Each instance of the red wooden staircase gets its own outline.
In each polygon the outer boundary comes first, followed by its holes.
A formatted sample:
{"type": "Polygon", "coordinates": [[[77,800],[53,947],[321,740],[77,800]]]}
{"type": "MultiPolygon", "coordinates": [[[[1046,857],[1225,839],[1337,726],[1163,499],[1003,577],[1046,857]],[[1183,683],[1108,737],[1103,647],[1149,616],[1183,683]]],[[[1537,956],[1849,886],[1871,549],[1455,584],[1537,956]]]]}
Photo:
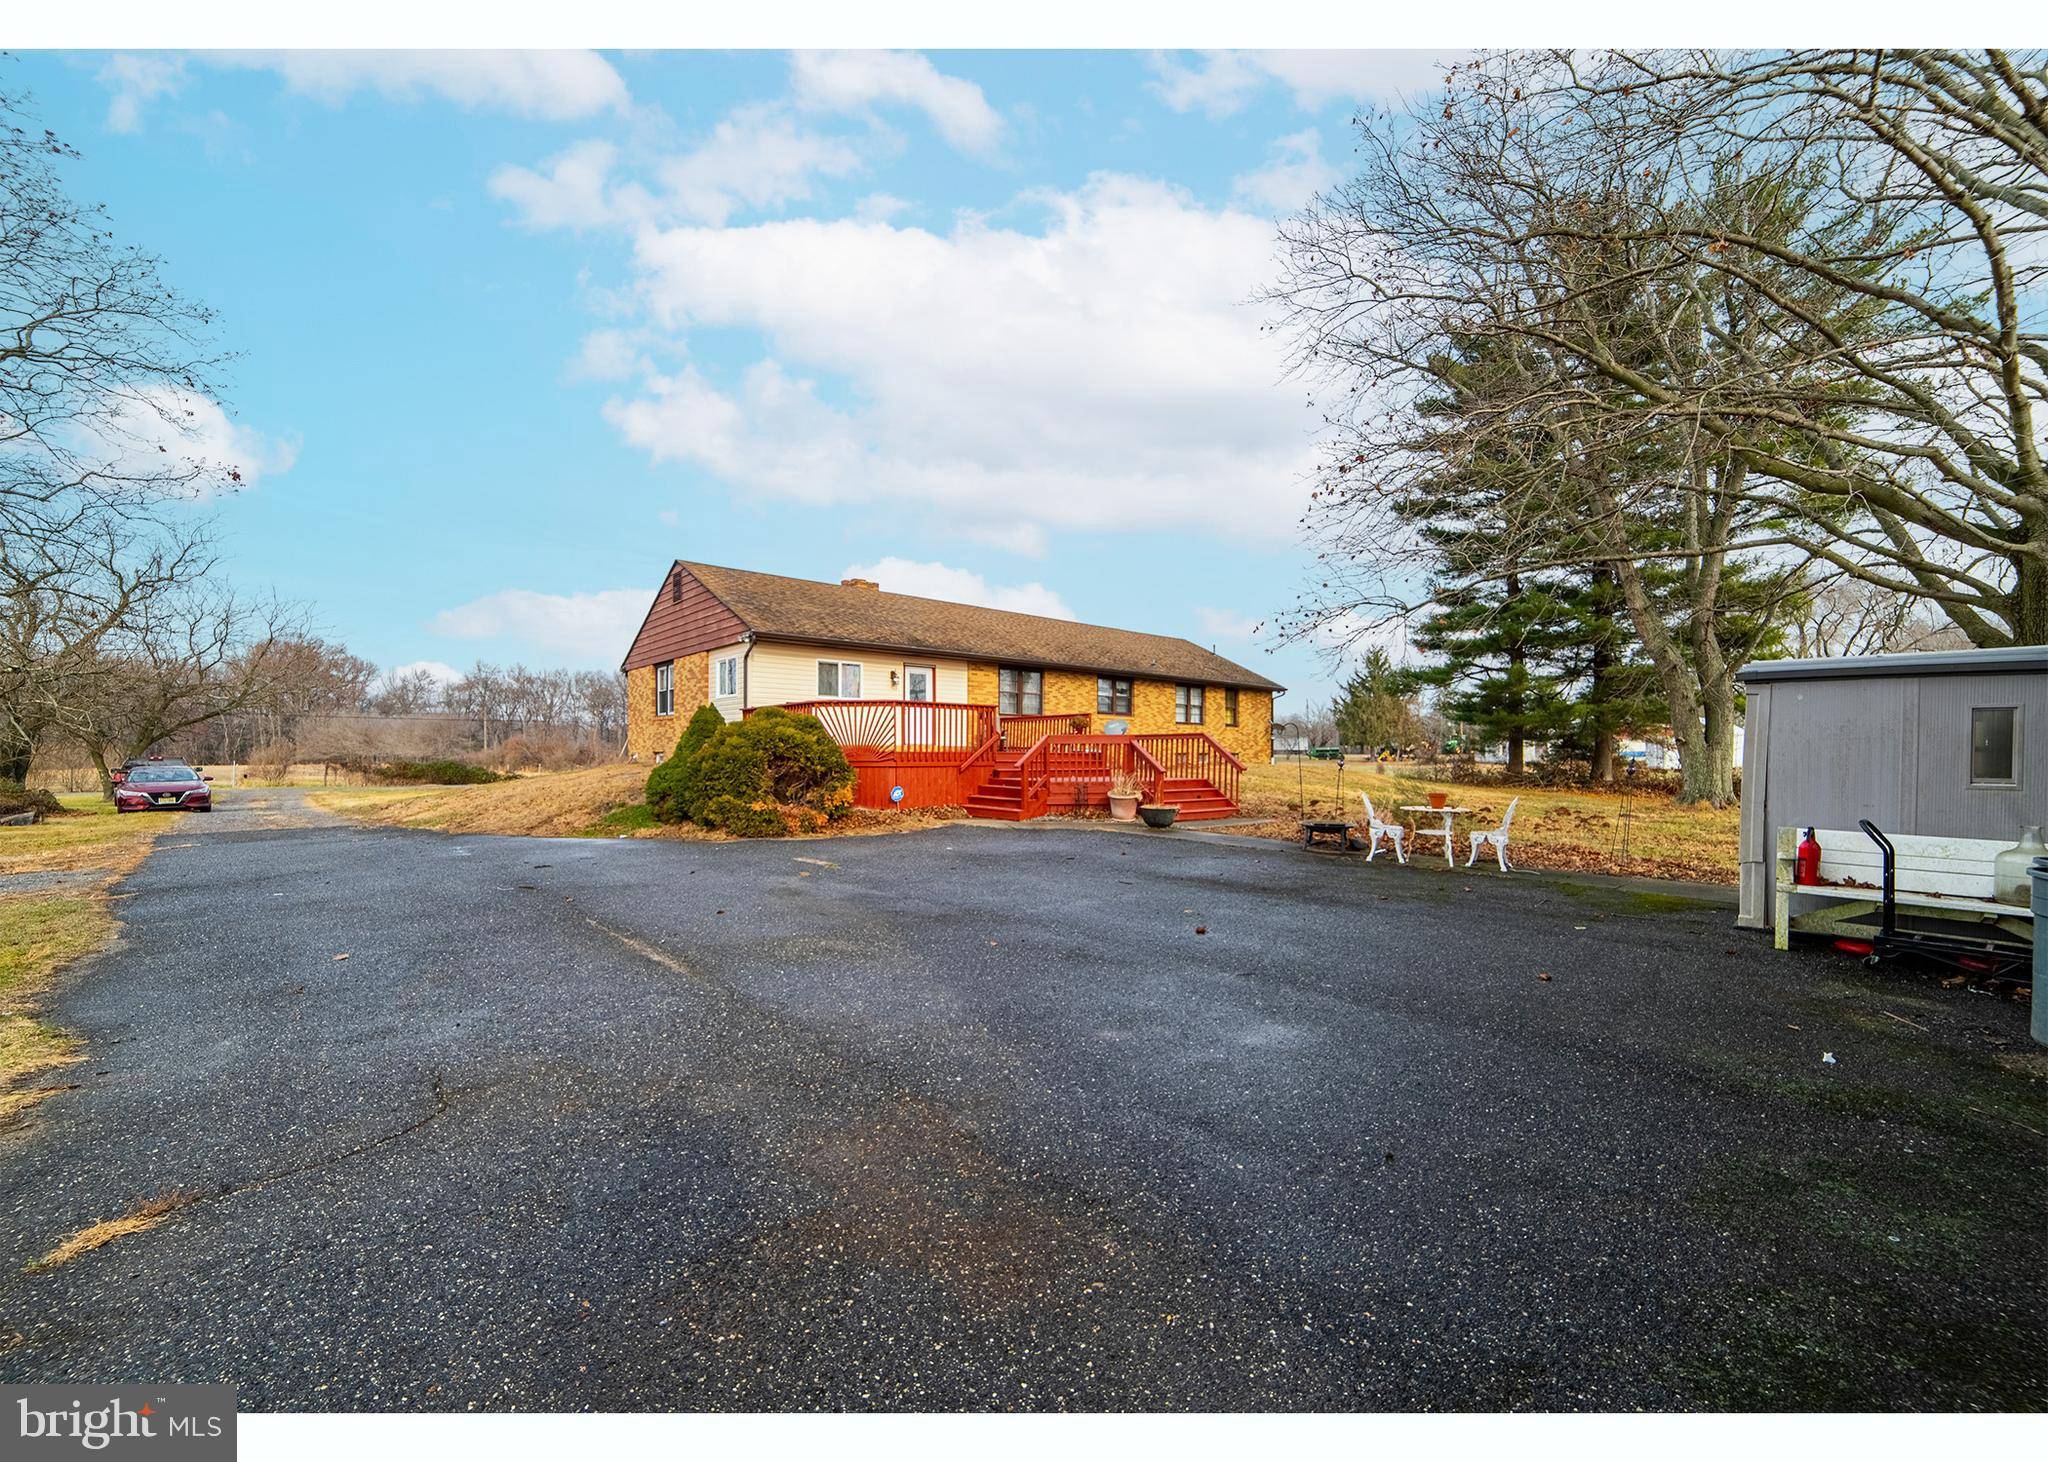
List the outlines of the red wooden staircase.
{"type": "MultiPolygon", "coordinates": [[[[1027,749],[995,752],[977,767],[973,786],[963,803],[974,817],[1021,821],[1052,813],[1106,805],[1106,789],[1113,769],[1135,767],[1152,800],[1179,808],[1178,821],[1212,820],[1236,815],[1234,763],[1227,766],[1214,755],[1175,754],[1169,746],[1165,763],[1125,738],[1066,736],[1047,738],[1027,749]],[[1228,792],[1216,782],[1225,779],[1231,784],[1228,792]]],[[[1212,741],[1207,746],[1227,757],[1212,741]]]]}

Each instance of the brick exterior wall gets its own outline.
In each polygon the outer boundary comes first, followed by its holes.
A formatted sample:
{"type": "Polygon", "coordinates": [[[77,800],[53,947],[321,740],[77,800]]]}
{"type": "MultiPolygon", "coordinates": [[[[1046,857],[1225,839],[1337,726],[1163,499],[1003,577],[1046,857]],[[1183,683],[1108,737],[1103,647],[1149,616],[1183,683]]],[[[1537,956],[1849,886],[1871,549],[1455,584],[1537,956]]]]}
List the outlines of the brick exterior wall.
{"type": "Polygon", "coordinates": [[[675,713],[667,718],[655,715],[655,665],[638,667],[627,671],[628,720],[627,753],[630,760],[652,764],[658,755],[665,757],[672,749],[696,709],[709,701],[709,652],[679,657],[675,663],[675,713]]]}
{"type": "MultiPolygon", "coordinates": [[[[1088,714],[1091,732],[1101,733],[1107,720],[1125,720],[1134,733],[1155,734],[1201,729],[1247,765],[1271,763],[1272,692],[1247,688],[1239,691],[1239,718],[1236,727],[1225,724],[1225,687],[1205,686],[1205,721],[1199,726],[1183,725],[1175,720],[1175,682],[1134,679],[1131,712],[1128,716],[1103,715],[1097,711],[1097,676],[1069,671],[1046,670],[1041,684],[1044,715],[1088,714]]],[[[970,670],[970,699],[980,703],[996,703],[996,670],[991,666],[970,670]],[[987,698],[978,693],[985,678],[987,698]]]]}
{"type": "MultiPolygon", "coordinates": [[[[1149,734],[1201,729],[1248,765],[1271,762],[1272,692],[1247,688],[1239,691],[1239,725],[1225,725],[1225,687],[1205,687],[1205,721],[1198,729],[1175,722],[1174,682],[1135,679],[1132,712],[1127,718],[1098,714],[1095,675],[1048,669],[1042,680],[1044,714],[1088,714],[1091,732],[1101,733],[1106,720],[1125,719],[1132,731],[1149,734]]],[[[679,657],[675,673],[676,711],[672,718],[654,715],[654,667],[649,665],[628,670],[628,757],[652,765],[657,753],[666,757],[697,707],[709,702],[709,652],[679,657]]],[[[989,663],[968,667],[968,703],[994,706],[998,696],[997,667],[989,663]]]]}

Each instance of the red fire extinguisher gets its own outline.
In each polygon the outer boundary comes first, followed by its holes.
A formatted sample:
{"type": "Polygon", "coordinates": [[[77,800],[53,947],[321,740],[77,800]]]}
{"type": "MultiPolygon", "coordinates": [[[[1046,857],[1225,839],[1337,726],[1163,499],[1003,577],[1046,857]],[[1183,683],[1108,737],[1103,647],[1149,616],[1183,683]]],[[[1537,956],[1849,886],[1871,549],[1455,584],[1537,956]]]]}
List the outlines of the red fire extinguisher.
{"type": "Polygon", "coordinates": [[[1800,885],[1817,885],[1821,882],[1820,869],[1822,850],[1815,837],[1815,830],[1809,827],[1798,847],[1795,882],[1800,885]]]}

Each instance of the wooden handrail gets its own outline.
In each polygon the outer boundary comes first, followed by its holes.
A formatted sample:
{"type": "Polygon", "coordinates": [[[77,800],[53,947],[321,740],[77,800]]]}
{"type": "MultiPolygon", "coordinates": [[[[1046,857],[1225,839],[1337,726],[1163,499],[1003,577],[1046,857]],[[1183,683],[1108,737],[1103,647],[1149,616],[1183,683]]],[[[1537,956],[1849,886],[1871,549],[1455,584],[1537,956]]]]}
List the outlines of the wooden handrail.
{"type": "Polygon", "coordinates": [[[1133,761],[1149,768],[1149,776],[1140,773],[1140,783],[1147,788],[1146,801],[1156,802],[1161,794],[1165,775],[1164,765],[1141,744],[1134,741],[1130,743],[1133,761]]]}
{"type": "Polygon", "coordinates": [[[1047,763],[1052,734],[1047,734],[1039,738],[1018,762],[1018,773],[1022,789],[1022,800],[1026,818],[1042,816],[1049,805],[1048,774],[1047,763]]]}

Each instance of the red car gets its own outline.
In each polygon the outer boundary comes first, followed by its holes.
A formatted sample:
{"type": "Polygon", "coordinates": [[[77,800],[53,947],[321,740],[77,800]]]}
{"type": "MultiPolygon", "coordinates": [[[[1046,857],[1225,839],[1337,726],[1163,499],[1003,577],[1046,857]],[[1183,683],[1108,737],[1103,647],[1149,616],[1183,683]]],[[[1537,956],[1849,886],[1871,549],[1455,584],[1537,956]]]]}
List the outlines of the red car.
{"type": "Polygon", "coordinates": [[[153,760],[128,767],[126,777],[115,786],[114,797],[117,814],[150,809],[212,811],[210,779],[180,763],[153,760]]]}

